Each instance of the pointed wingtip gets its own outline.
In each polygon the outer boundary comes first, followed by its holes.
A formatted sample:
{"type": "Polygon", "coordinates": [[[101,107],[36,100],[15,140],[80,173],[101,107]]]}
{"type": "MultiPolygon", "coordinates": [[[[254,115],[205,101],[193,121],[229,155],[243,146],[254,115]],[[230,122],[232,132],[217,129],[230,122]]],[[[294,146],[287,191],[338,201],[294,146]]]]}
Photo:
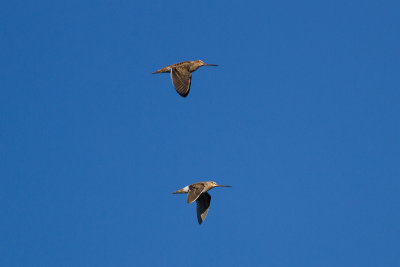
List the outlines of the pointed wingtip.
{"type": "Polygon", "coordinates": [[[197,200],[197,198],[195,199],[190,199],[190,194],[188,194],[187,200],[187,204],[190,204],[197,200]]]}

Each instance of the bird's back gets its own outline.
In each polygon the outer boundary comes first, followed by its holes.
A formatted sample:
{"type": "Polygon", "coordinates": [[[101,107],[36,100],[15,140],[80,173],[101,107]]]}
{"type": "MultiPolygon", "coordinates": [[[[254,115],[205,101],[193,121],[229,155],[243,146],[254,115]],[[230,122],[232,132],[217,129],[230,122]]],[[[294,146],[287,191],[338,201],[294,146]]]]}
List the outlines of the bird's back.
{"type": "Polygon", "coordinates": [[[184,61],[182,62],[176,63],[169,66],[169,67],[173,68],[171,67],[185,67],[191,65],[193,61],[184,61]]]}
{"type": "Polygon", "coordinates": [[[189,70],[192,63],[192,61],[183,61],[185,62],[181,62],[169,65],[161,69],[154,72],[153,73],[153,74],[162,73],[168,73],[170,72],[172,68],[187,68],[189,70]]]}

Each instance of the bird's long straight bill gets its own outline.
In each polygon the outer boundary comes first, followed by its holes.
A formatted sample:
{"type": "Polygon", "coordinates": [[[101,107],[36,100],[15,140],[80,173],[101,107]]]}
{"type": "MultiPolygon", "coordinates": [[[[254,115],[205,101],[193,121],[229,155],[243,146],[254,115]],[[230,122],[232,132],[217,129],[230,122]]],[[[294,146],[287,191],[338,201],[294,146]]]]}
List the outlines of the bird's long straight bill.
{"type": "Polygon", "coordinates": [[[206,66],[217,66],[219,65],[213,64],[203,64],[206,66]]]}
{"type": "Polygon", "coordinates": [[[231,187],[233,186],[225,185],[217,185],[217,187],[231,187]]]}

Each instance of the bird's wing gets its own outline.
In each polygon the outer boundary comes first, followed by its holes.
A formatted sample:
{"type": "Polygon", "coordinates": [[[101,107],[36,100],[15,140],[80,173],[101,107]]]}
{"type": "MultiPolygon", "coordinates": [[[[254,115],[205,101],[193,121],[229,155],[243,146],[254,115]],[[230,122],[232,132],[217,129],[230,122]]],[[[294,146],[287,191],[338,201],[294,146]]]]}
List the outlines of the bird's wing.
{"type": "Polygon", "coordinates": [[[203,192],[205,188],[205,185],[201,183],[197,183],[199,184],[193,184],[189,186],[189,190],[187,199],[187,203],[189,204],[196,200],[203,192]]]}
{"type": "Polygon", "coordinates": [[[171,68],[171,76],[172,82],[176,90],[182,97],[186,97],[188,94],[190,89],[191,83],[191,74],[187,68],[181,67],[173,67],[175,68],[171,68]]]}
{"type": "Polygon", "coordinates": [[[211,196],[211,195],[206,192],[204,194],[203,192],[197,200],[196,199],[197,207],[197,215],[198,223],[200,224],[204,221],[206,217],[210,206],[211,196]]]}

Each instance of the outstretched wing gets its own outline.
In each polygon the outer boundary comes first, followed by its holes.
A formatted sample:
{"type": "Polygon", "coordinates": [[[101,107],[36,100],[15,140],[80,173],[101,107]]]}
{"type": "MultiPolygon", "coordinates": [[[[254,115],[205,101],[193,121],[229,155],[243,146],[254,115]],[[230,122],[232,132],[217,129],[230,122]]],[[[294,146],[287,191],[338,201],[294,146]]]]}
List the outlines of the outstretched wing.
{"type": "Polygon", "coordinates": [[[196,199],[197,207],[197,215],[198,223],[200,224],[204,221],[206,217],[210,206],[211,197],[206,191],[204,194],[203,192],[197,200],[196,199]]]}
{"type": "Polygon", "coordinates": [[[171,68],[171,76],[172,82],[176,90],[182,97],[186,97],[188,94],[190,89],[191,83],[191,74],[187,68],[179,67],[173,67],[175,68],[171,68]]]}
{"type": "Polygon", "coordinates": [[[189,186],[189,190],[187,199],[187,203],[189,204],[196,200],[203,192],[205,188],[205,185],[202,183],[196,183],[198,184],[193,184],[189,186]]]}

